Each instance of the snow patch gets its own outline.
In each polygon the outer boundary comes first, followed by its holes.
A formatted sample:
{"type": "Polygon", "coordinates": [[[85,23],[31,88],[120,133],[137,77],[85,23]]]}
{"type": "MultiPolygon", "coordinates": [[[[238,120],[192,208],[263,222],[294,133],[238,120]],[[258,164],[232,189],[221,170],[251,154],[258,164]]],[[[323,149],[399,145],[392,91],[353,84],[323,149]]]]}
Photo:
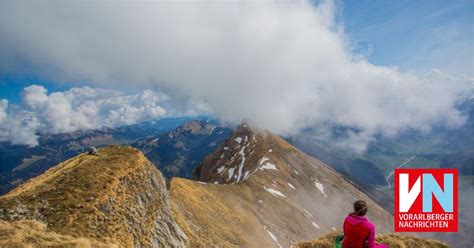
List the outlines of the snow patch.
{"type": "Polygon", "coordinates": [[[269,162],[269,158],[268,158],[264,156],[265,157],[262,157],[259,161],[259,169],[262,170],[268,169],[273,170],[278,170],[275,165],[267,162],[268,160],[269,162]]]}
{"type": "Polygon", "coordinates": [[[312,225],[317,228],[320,229],[320,227],[317,223],[313,222],[312,221],[312,225]]]}
{"type": "Polygon", "coordinates": [[[230,180],[232,178],[235,168],[229,168],[228,171],[228,179],[230,180]]]}
{"type": "Polygon", "coordinates": [[[209,134],[212,134],[216,128],[217,127],[212,127],[210,131],[209,130],[209,134]]]}
{"type": "Polygon", "coordinates": [[[296,189],[292,184],[288,182],[287,185],[288,183],[288,187],[289,185],[294,191],[296,189]]]}
{"type": "Polygon", "coordinates": [[[207,183],[206,182],[196,181],[200,184],[206,185],[207,183]]]}
{"type": "Polygon", "coordinates": [[[336,231],[336,228],[334,227],[330,228],[334,231],[336,231]]]}
{"type": "Polygon", "coordinates": [[[315,185],[318,190],[327,198],[328,197],[324,191],[324,187],[323,184],[322,184],[317,181],[315,181],[315,185]]]}
{"type": "Polygon", "coordinates": [[[153,139],[150,143],[149,141],[148,145],[152,145],[152,144],[157,142],[159,139],[160,138],[157,138],[153,139]]]}
{"type": "Polygon", "coordinates": [[[287,197],[281,192],[277,190],[270,188],[266,188],[268,187],[264,186],[264,189],[270,193],[276,196],[279,196],[285,198],[287,197]]]}
{"type": "Polygon", "coordinates": [[[296,170],[294,170],[295,174],[299,175],[299,172],[296,170]]]}
{"type": "Polygon", "coordinates": [[[224,147],[223,149],[227,151],[228,149],[228,147],[224,147]]]}
{"type": "Polygon", "coordinates": [[[238,137],[234,139],[239,145],[242,141],[242,138],[240,137],[238,137]]]}
{"type": "Polygon", "coordinates": [[[269,149],[270,154],[272,151],[272,149],[269,149]]]}
{"type": "MultiPolygon", "coordinates": [[[[239,153],[241,156],[241,162],[239,166],[237,180],[237,182],[239,182],[241,178],[242,174],[242,172],[246,158],[245,155],[245,146],[243,146],[241,150],[240,149],[239,153]]],[[[245,141],[247,141],[247,135],[245,138],[245,141]]]]}
{"type": "Polygon", "coordinates": [[[262,157],[259,161],[259,166],[260,166],[264,163],[270,159],[268,158],[264,156],[265,157],[262,157]]]}
{"type": "Polygon", "coordinates": [[[305,212],[307,214],[312,217],[314,216],[307,210],[303,208],[303,209],[305,212]]]}
{"type": "Polygon", "coordinates": [[[224,172],[225,167],[226,166],[222,166],[216,170],[218,171],[216,172],[221,173],[223,170],[224,172]]]}
{"type": "Polygon", "coordinates": [[[275,235],[265,228],[265,229],[268,234],[275,242],[278,246],[279,247],[281,248],[282,247],[279,243],[275,235]]]}
{"type": "Polygon", "coordinates": [[[219,184],[219,182],[217,181],[215,181],[214,184],[219,184]]]}
{"type": "Polygon", "coordinates": [[[278,170],[275,165],[270,163],[266,163],[266,164],[260,166],[260,170],[266,170],[264,169],[273,170],[278,170]]]}

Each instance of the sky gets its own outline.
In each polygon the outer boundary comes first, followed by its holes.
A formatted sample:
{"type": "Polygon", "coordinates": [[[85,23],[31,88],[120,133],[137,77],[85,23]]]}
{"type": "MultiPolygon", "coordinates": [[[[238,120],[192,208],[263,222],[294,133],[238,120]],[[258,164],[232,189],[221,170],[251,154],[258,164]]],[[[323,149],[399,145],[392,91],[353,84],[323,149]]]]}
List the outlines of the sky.
{"type": "Polygon", "coordinates": [[[378,65],[395,66],[406,71],[415,71],[419,73],[425,73],[432,69],[440,69],[451,74],[467,74],[472,76],[474,68],[474,1],[455,1],[433,0],[409,1],[405,0],[397,1],[377,1],[363,0],[361,1],[344,1],[341,10],[346,32],[357,49],[367,56],[369,61],[378,65]]]}
{"type": "MultiPolygon", "coordinates": [[[[345,32],[352,43],[354,51],[364,56],[373,64],[396,67],[406,71],[415,71],[419,73],[426,73],[433,69],[440,69],[451,74],[466,74],[472,76],[474,69],[474,2],[469,0],[461,1],[428,0],[414,1],[403,0],[399,1],[373,1],[369,0],[338,2],[338,20],[343,23],[345,32]]],[[[87,82],[76,82],[56,83],[47,79],[25,73],[13,75],[7,71],[1,70],[0,75],[0,99],[5,98],[13,103],[20,102],[20,93],[23,88],[34,83],[40,83],[51,91],[65,90],[74,85],[87,85],[87,82]]]]}
{"type": "Polygon", "coordinates": [[[311,127],[319,138],[328,138],[331,125],[352,127],[342,145],[361,153],[376,134],[392,136],[405,129],[428,130],[436,124],[454,128],[464,124],[465,118],[454,106],[472,89],[474,35],[472,15],[474,10],[472,1],[324,1],[264,2],[110,2],[106,1],[70,2],[43,2],[4,1],[0,3],[0,64],[0,138],[21,144],[37,145],[37,133],[54,133],[105,126],[115,126],[169,116],[210,113],[223,120],[236,123],[246,119],[251,125],[284,135],[293,135],[311,127]]]}

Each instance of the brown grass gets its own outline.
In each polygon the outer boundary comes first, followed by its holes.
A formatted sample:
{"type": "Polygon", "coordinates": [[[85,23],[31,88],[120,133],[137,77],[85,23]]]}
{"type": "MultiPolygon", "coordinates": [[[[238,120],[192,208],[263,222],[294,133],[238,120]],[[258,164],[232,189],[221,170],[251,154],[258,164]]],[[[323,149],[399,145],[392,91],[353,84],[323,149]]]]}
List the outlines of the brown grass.
{"type": "MultiPolygon", "coordinates": [[[[404,236],[392,234],[387,234],[383,235],[376,235],[376,242],[386,244],[391,248],[445,248],[449,247],[448,245],[439,241],[424,238],[420,238],[411,236],[404,236]]],[[[295,248],[333,248],[336,236],[341,233],[334,232],[324,235],[316,240],[300,242],[292,246],[295,248]]]]}
{"type": "Polygon", "coordinates": [[[106,243],[94,239],[78,238],[68,235],[63,235],[47,230],[46,224],[32,220],[24,220],[11,222],[1,221],[0,219],[0,247],[6,247],[13,248],[20,247],[24,248],[29,247],[95,247],[119,247],[116,241],[110,240],[106,243]]]}
{"type": "MultiPolygon", "coordinates": [[[[189,238],[191,242],[191,247],[264,247],[268,245],[267,240],[260,238],[265,236],[260,229],[257,219],[251,212],[246,211],[249,207],[244,205],[251,201],[241,203],[228,201],[233,197],[223,197],[223,194],[244,194],[249,190],[239,185],[218,185],[210,184],[204,185],[187,179],[174,178],[171,182],[170,193],[171,207],[174,219],[189,238]],[[242,211],[237,211],[234,206],[240,206],[242,211]],[[249,233],[255,233],[255,237],[249,236],[249,233]]],[[[242,198],[236,197],[236,200],[242,198]]]]}
{"type": "MultiPolygon", "coordinates": [[[[150,233],[157,218],[156,214],[163,208],[165,204],[156,187],[151,184],[151,178],[161,178],[160,172],[136,149],[125,146],[110,146],[99,150],[99,156],[82,154],[66,161],[50,169],[41,175],[26,182],[4,196],[0,197],[0,220],[11,221],[26,219],[37,220],[47,223],[48,230],[63,235],[90,238],[101,240],[105,237],[114,238],[122,244],[127,244],[131,245],[139,239],[141,244],[150,244],[150,233]],[[137,197],[148,193],[151,198],[150,203],[144,211],[138,211],[137,197]],[[141,226],[131,231],[129,226],[141,226]],[[110,211],[103,212],[105,204],[110,211]],[[131,223],[128,219],[137,220],[131,223]],[[139,233],[135,233],[138,229],[139,233]]],[[[164,184],[157,187],[166,190],[164,184]]]]}

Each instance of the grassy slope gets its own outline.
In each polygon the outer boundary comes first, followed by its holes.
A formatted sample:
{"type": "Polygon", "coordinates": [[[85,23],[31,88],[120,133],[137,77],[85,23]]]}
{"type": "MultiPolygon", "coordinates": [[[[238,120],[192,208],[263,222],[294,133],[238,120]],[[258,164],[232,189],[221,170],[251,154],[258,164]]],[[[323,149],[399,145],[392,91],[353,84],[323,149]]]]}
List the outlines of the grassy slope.
{"type": "MultiPolygon", "coordinates": [[[[414,237],[410,236],[402,236],[389,234],[387,235],[377,235],[376,242],[386,244],[391,248],[410,248],[414,247],[421,248],[445,248],[449,247],[447,244],[434,240],[414,237]]],[[[333,248],[335,239],[339,233],[333,232],[334,233],[329,233],[316,240],[311,241],[299,242],[292,247],[297,248],[333,248]]]]}
{"type": "Polygon", "coordinates": [[[36,220],[47,223],[48,230],[64,235],[69,235],[74,237],[101,238],[107,237],[118,240],[119,243],[131,245],[138,242],[142,244],[150,244],[155,241],[152,232],[156,231],[156,223],[159,213],[166,215],[166,204],[165,199],[167,195],[164,182],[159,171],[137,150],[130,147],[118,146],[112,146],[99,150],[100,156],[82,154],[66,161],[50,169],[41,175],[26,182],[0,198],[0,219],[11,221],[26,219],[36,220]]]}
{"type": "Polygon", "coordinates": [[[176,221],[190,239],[192,247],[234,247],[241,245],[248,247],[266,247],[273,245],[273,241],[269,240],[262,231],[258,220],[252,206],[252,199],[248,198],[252,196],[251,189],[243,185],[218,185],[208,184],[204,185],[194,181],[178,178],[174,178],[171,183],[170,194],[172,201],[171,205],[172,211],[176,221]],[[225,195],[232,195],[236,197],[229,197],[225,195]],[[253,232],[253,237],[248,235],[253,232]],[[188,208],[192,205],[192,209],[188,208]]]}
{"type": "Polygon", "coordinates": [[[48,230],[46,224],[33,220],[23,220],[11,222],[1,221],[0,219],[0,247],[20,248],[21,247],[81,247],[79,248],[95,247],[100,248],[105,247],[118,247],[120,246],[111,240],[107,242],[101,242],[95,239],[77,238],[70,235],[64,235],[48,230]]]}

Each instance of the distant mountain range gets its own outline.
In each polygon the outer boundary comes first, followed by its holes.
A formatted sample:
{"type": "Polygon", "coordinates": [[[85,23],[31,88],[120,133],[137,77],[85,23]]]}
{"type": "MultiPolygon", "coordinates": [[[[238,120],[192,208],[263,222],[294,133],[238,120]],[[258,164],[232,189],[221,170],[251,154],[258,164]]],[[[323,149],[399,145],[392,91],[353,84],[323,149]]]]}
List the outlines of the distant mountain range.
{"type": "Polygon", "coordinates": [[[147,137],[131,144],[141,150],[145,155],[157,168],[161,170],[166,179],[176,176],[186,178],[191,178],[195,169],[203,160],[207,156],[220,146],[230,136],[232,129],[226,126],[219,125],[208,121],[194,120],[183,124],[175,129],[157,136],[147,137]]]}
{"type": "Polygon", "coordinates": [[[44,172],[51,167],[65,160],[84,152],[91,146],[98,147],[111,144],[132,144],[141,147],[154,163],[169,177],[174,175],[191,176],[194,169],[207,154],[211,153],[230,132],[230,128],[218,127],[218,122],[207,117],[184,117],[180,118],[166,118],[155,121],[141,123],[133,125],[114,128],[105,128],[60,134],[46,134],[40,135],[38,147],[30,147],[23,145],[14,145],[7,141],[0,142],[0,196],[21,183],[44,172]],[[199,132],[190,128],[203,128],[199,132]],[[217,131],[213,134],[205,132],[211,130],[217,131]],[[194,124],[179,126],[189,122],[194,124]]]}

